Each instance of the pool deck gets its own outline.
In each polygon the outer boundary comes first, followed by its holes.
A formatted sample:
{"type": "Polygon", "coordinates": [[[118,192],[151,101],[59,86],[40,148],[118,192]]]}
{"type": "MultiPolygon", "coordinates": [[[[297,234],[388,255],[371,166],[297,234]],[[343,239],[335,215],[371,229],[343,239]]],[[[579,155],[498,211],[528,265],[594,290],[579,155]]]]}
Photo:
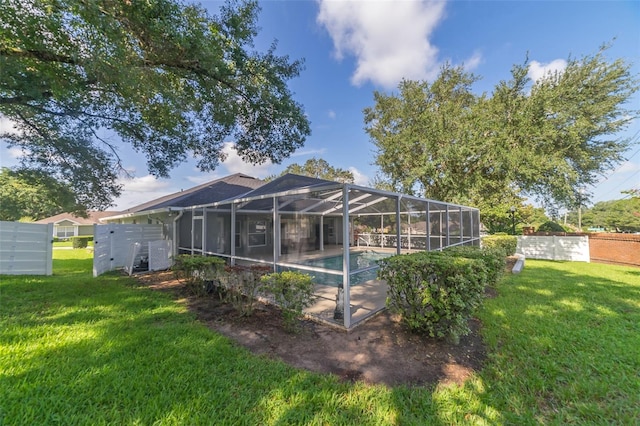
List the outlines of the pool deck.
{"type": "MultiPolygon", "coordinates": [[[[351,322],[350,330],[385,309],[385,305],[387,293],[387,285],[385,281],[377,280],[371,280],[351,287],[350,292],[351,322]]],[[[336,305],[337,287],[320,284],[316,284],[315,290],[316,302],[311,306],[303,311],[309,319],[341,329],[346,330],[343,319],[335,320],[334,315],[336,305]]],[[[291,256],[283,256],[282,261],[294,259],[298,262],[327,257],[342,256],[343,250],[342,246],[330,246],[321,251],[317,251],[291,256]]],[[[350,247],[351,253],[373,250],[380,252],[394,253],[396,249],[375,247],[350,247]]]]}
{"type": "MultiPolygon", "coordinates": [[[[351,318],[351,329],[366,320],[385,309],[385,304],[387,293],[387,285],[385,281],[377,280],[373,280],[351,287],[350,296],[351,318]]],[[[343,319],[336,320],[333,318],[336,306],[337,288],[332,286],[316,285],[315,291],[316,299],[315,303],[303,311],[309,318],[337,328],[345,329],[343,319]]]]}
{"type": "MultiPolygon", "coordinates": [[[[310,319],[340,329],[348,331],[372,317],[385,309],[387,290],[388,286],[385,281],[377,280],[372,280],[350,287],[351,322],[348,330],[344,327],[344,319],[334,320],[334,314],[336,306],[337,287],[328,285],[316,284],[315,291],[316,300],[314,304],[304,310],[304,314],[310,319]]],[[[288,254],[280,257],[280,262],[295,264],[314,259],[343,255],[343,246],[325,246],[324,250],[288,254]]],[[[366,247],[357,247],[351,246],[349,252],[354,253],[372,250],[378,252],[386,252],[392,254],[396,252],[396,248],[366,247]]]]}

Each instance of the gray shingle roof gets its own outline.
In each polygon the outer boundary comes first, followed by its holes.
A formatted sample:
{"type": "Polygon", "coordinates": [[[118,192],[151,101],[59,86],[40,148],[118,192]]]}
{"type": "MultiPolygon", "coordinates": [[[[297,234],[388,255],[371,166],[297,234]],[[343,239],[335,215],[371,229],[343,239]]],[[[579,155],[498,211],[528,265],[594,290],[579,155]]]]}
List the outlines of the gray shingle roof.
{"type": "Polygon", "coordinates": [[[290,190],[318,186],[323,186],[331,184],[338,184],[340,183],[306,176],[291,174],[286,174],[244,195],[243,197],[253,197],[272,194],[290,190]]]}
{"type": "Polygon", "coordinates": [[[79,225],[83,225],[100,224],[100,220],[101,218],[113,216],[120,213],[116,211],[88,211],[88,217],[86,218],[76,216],[70,213],[63,213],[39,220],[34,222],[40,224],[56,223],[67,220],[67,221],[71,221],[79,225]]]}
{"type": "Polygon", "coordinates": [[[230,198],[234,198],[251,191],[264,185],[264,181],[242,174],[238,173],[202,184],[192,188],[162,197],[133,207],[122,212],[124,214],[152,210],[169,207],[188,207],[221,201],[230,198]]]}

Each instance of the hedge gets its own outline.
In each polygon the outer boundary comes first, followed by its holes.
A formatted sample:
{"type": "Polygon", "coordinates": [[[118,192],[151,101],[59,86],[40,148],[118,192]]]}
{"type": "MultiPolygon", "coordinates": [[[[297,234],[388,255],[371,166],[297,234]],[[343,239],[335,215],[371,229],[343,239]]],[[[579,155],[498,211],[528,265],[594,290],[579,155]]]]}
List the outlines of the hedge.
{"type": "Polygon", "coordinates": [[[444,252],[450,255],[474,259],[482,260],[487,268],[487,285],[491,286],[495,286],[499,280],[504,275],[506,264],[506,259],[503,248],[499,247],[486,247],[482,248],[471,246],[456,246],[445,249],[444,252]]]}
{"type": "Polygon", "coordinates": [[[491,249],[496,248],[502,250],[504,256],[511,256],[515,254],[517,246],[517,237],[508,235],[490,235],[482,238],[481,243],[482,243],[482,247],[491,249]]]}
{"type": "Polygon", "coordinates": [[[70,238],[72,242],[72,246],[74,249],[81,248],[86,248],[88,247],[88,243],[89,241],[93,241],[93,236],[73,236],[75,237],[70,237],[70,238]]]}
{"type": "Polygon", "coordinates": [[[400,314],[402,321],[413,331],[426,332],[432,337],[440,338],[447,337],[456,343],[460,337],[469,333],[468,321],[475,310],[481,305],[490,274],[489,269],[483,260],[460,256],[445,252],[421,252],[394,256],[379,261],[378,279],[387,280],[388,288],[387,307],[390,312],[400,314]]]}

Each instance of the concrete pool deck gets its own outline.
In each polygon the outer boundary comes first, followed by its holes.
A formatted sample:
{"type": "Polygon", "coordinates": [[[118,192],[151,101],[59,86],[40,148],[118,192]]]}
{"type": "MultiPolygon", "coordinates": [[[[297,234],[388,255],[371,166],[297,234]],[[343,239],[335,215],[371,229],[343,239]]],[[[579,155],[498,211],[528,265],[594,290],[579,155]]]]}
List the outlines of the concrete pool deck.
{"type": "MultiPolygon", "coordinates": [[[[344,319],[337,320],[333,319],[336,303],[337,287],[333,285],[316,284],[314,293],[316,297],[315,303],[303,312],[309,319],[348,331],[385,309],[387,292],[388,287],[385,281],[377,280],[370,280],[350,287],[351,327],[347,330],[344,326],[344,319]]],[[[326,246],[325,250],[283,255],[279,258],[280,262],[290,263],[295,268],[296,263],[304,266],[304,262],[316,259],[339,256],[343,254],[343,246],[326,246]]],[[[396,248],[366,247],[350,247],[351,254],[369,251],[374,251],[379,253],[396,254],[396,248]]],[[[403,254],[411,251],[402,249],[403,254]]],[[[269,260],[266,255],[263,260],[269,260]]]]}
{"type": "MultiPolygon", "coordinates": [[[[387,293],[387,285],[385,281],[377,280],[373,280],[351,287],[350,296],[351,318],[351,329],[384,309],[387,293]]],[[[337,287],[317,284],[315,288],[316,301],[313,305],[303,311],[309,318],[338,328],[345,329],[343,319],[337,320],[333,319],[336,306],[337,287]]]]}

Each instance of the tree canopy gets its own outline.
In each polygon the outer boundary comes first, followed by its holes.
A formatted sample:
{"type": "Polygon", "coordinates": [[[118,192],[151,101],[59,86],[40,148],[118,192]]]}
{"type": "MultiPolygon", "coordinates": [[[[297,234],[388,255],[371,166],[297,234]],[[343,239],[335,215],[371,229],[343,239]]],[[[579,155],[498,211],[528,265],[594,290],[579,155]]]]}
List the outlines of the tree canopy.
{"type": "Polygon", "coordinates": [[[214,170],[224,157],[223,142],[232,141],[240,157],[251,163],[280,162],[303,144],[311,129],[302,107],[294,100],[286,82],[302,71],[302,62],[275,54],[275,42],[264,54],[253,50],[258,8],[256,1],[231,2],[222,7],[218,16],[211,16],[202,7],[173,0],[136,1],[42,0],[4,0],[0,12],[0,114],[14,122],[17,132],[0,133],[0,138],[23,151],[22,166],[43,171],[72,187],[80,202],[90,208],[104,208],[121,192],[117,179],[124,170],[119,143],[128,144],[145,157],[150,173],[165,178],[173,167],[193,156],[202,171],[214,170]]]}
{"type": "MultiPolygon", "coordinates": [[[[617,232],[640,232],[640,198],[634,197],[626,199],[599,202],[590,208],[582,209],[581,225],[583,229],[591,227],[596,228],[604,228],[608,231],[617,232]]],[[[578,224],[578,212],[575,210],[568,213],[567,218],[572,224],[578,224]]]]}
{"type": "Polygon", "coordinates": [[[498,205],[504,210],[510,205],[519,206],[523,197],[532,197],[547,206],[573,206],[585,202],[580,190],[594,183],[598,177],[621,161],[631,141],[617,136],[639,113],[624,106],[638,89],[638,77],[631,74],[629,64],[620,59],[608,63],[605,57],[606,45],[595,54],[577,59],[570,58],[563,72],[548,73],[538,81],[530,81],[527,62],[512,67],[510,80],[499,82],[491,94],[476,95],[471,87],[480,78],[459,67],[444,65],[434,82],[404,80],[400,83],[396,94],[374,93],[374,106],[365,109],[365,128],[377,149],[375,162],[391,186],[399,190],[445,201],[471,204],[481,208],[498,205]]]}
{"type": "Polygon", "coordinates": [[[72,212],[79,215],[87,215],[84,207],[77,204],[74,193],[68,186],[57,181],[53,178],[40,171],[31,171],[27,170],[15,171],[3,167],[0,171],[0,220],[9,221],[16,221],[27,218],[35,221],[64,212],[72,212]]]}
{"type": "Polygon", "coordinates": [[[549,217],[545,213],[544,208],[534,206],[521,201],[521,203],[513,206],[516,207],[512,217],[509,209],[505,208],[504,204],[487,205],[482,209],[481,214],[482,222],[488,233],[492,234],[501,232],[506,233],[511,233],[515,221],[516,234],[520,234],[524,226],[532,226],[537,229],[543,223],[549,221],[549,217]]]}
{"type": "Polygon", "coordinates": [[[265,180],[269,181],[289,173],[317,178],[332,181],[344,183],[354,183],[354,177],[351,171],[333,167],[326,161],[322,159],[311,158],[302,165],[296,163],[289,165],[281,174],[274,176],[268,176],[265,180]]]}

